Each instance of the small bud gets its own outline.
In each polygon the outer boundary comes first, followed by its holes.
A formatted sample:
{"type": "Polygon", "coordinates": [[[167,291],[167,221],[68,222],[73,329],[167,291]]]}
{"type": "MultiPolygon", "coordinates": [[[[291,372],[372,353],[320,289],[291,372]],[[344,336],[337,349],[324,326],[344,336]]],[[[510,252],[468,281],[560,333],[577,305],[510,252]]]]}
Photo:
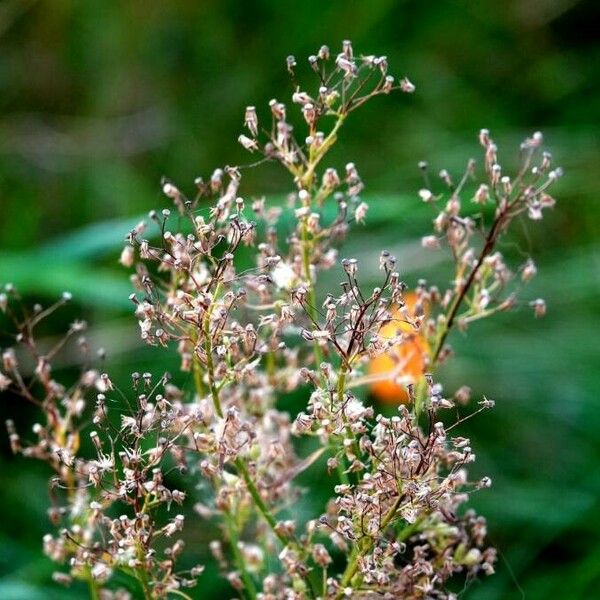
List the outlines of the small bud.
{"type": "Polygon", "coordinates": [[[487,147],[491,142],[488,129],[481,129],[479,135],[479,139],[480,143],[483,147],[487,147]]]}
{"type": "Polygon", "coordinates": [[[364,223],[367,212],[369,207],[367,203],[361,202],[356,208],[354,214],[356,223],[364,223]]]}
{"type": "Polygon", "coordinates": [[[544,300],[539,298],[529,303],[529,305],[533,307],[534,311],[534,316],[537,318],[545,316],[547,309],[546,304],[544,300]]]}
{"type": "Polygon", "coordinates": [[[484,408],[489,409],[494,408],[495,404],[495,401],[488,398],[484,396],[482,402],[481,400],[478,404],[484,408]]]}
{"type": "Polygon", "coordinates": [[[347,274],[351,277],[355,277],[357,273],[358,267],[358,261],[355,259],[343,259],[341,263],[343,267],[347,274]]]}
{"type": "Polygon", "coordinates": [[[412,93],[414,92],[416,88],[414,84],[407,78],[403,78],[400,82],[400,90],[406,93],[412,93]]]}
{"type": "Polygon", "coordinates": [[[127,245],[123,249],[120,255],[119,262],[123,266],[128,268],[133,266],[135,257],[134,247],[127,245]]]}
{"type": "Polygon", "coordinates": [[[438,239],[435,235],[423,236],[421,242],[423,248],[427,249],[431,249],[435,250],[440,248],[440,243],[438,239]]]}
{"type": "Polygon", "coordinates": [[[317,114],[314,105],[311,103],[306,103],[302,108],[303,115],[305,120],[308,125],[312,126],[316,123],[317,114]]]}
{"type": "Polygon", "coordinates": [[[294,67],[296,67],[296,60],[294,56],[293,55],[289,55],[286,59],[286,65],[288,70],[292,75],[293,73],[294,67]]]}
{"type": "Polygon", "coordinates": [[[439,175],[440,179],[449,187],[453,187],[453,182],[451,177],[447,169],[444,169],[440,170],[439,175]]]}
{"type": "Polygon", "coordinates": [[[427,203],[433,201],[434,197],[431,191],[427,189],[422,189],[418,192],[422,201],[427,203]]]}
{"type": "Polygon", "coordinates": [[[90,433],[90,437],[94,445],[98,451],[102,451],[102,443],[98,434],[97,431],[93,431],[91,432],[90,433]]]}
{"type": "Polygon", "coordinates": [[[2,359],[3,367],[5,371],[10,372],[14,371],[17,367],[17,362],[15,353],[13,349],[10,348],[5,350],[2,354],[2,359]]]}
{"type": "Polygon", "coordinates": [[[328,566],[332,561],[332,559],[329,553],[323,544],[315,544],[313,547],[312,553],[315,563],[324,568],[328,566]]]}
{"type": "Polygon", "coordinates": [[[356,76],[357,68],[354,62],[342,54],[337,57],[336,62],[336,66],[345,73],[345,77],[351,77],[356,76]]]}
{"type": "Polygon", "coordinates": [[[327,168],[324,173],[322,181],[323,187],[331,189],[336,187],[340,185],[340,180],[339,176],[337,172],[334,168],[327,168]]]}
{"type": "Polygon", "coordinates": [[[458,403],[462,405],[466,405],[470,401],[471,393],[471,389],[467,386],[462,386],[454,393],[454,398],[458,403]]]}
{"type": "Polygon", "coordinates": [[[238,141],[247,151],[253,152],[258,149],[258,143],[254,140],[243,134],[238,137],[238,141]]]}
{"type": "Polygon", "coordinates": [[[474,197],[473,201],[478,204],[482,205],[486,203],[489,199],[489,187],[485,184],[481,184],[477,190],[474,197]]]}
{"type": "Polygon", "coordinates": [[[393,87],[394,81],[394,77],[388,74],[385,78],[382,88],[382,91],[387,94],[390,93],[393,87]]]}
{"type": "Polygon", "coordinates": [[[67,587],[71,585],[72,581],[72,577],[66,573],[60,572],[52,572],[52,580],[56,583],[63,586],[67,587]]]}
{"type": "Polygon", "coordinates": [[[256,137],[258,134],[258,120],[255,107],[253,106],[248,106],[245,113],[244,122],[245,125],[253,136],[256,137]]]}
{"type": "Polygon", "coordinates": [[[480,488],[490,488],[492,484],[492,481],[490,477],[484,476],[479,482],[477,487],[480,488]]]}
{"type": "Polygon", "coordinates": [[[172,184],[167,182],[163,185],[162,190],[163,192],[168,198],[175,199],[179,198],[181,194],[179,190],[172,184]]]}
{"type": "Polygon", "coordinates": [[[532,259],[528,259],[523,267],[521,277],[523,282],[529,282],[537,273],[537,269],[535,264],[532,259]]]}
{"type": "Polygon", "coordinates": [[[353,59],[353,53],[352,42],[349,40],[344,40],[342,43],[342,51],[345,57],[349,59],[353,59]]]}

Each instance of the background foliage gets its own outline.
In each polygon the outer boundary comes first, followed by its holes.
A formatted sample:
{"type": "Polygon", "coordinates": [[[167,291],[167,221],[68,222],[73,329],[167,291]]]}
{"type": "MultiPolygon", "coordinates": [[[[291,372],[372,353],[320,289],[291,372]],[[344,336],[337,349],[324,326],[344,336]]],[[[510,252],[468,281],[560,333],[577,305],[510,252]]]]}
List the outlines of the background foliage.
{"type": "MultiPolygon", "coordinates": [[[[560,0],[321,1],[281,2],[273,0],[133,1],[3,0],[0,9],[0,281],[13,281],[30,298],[45,301],[68,288],[80,304],[63,313],[64,324],[82,312],[92,324],[93,343],[109,349],[108,368],[122,381],[146,359],[157,373],[166,368],[163,354],[139,348],[135,322],[129,314],[127,275],[115,264],[122,238],[141,213],[166,205],[158,182],[164,173],[183,186],[220,165],[248,160],[234,141],[240,132],[244,105],[256,104],[260,111],[274,93],[282,100],[292,92],[283,64],[288,53],[304,58],[325,42],[335,49],[343,38],[351,38],[357,50],[387,55],[395,75],[408,75],[417,86],[416,95],[384,98],[370,104],[346,129],[334,161],[355,160],[365,181],[372,209],[367,226],[355,236],[351,253],[365,263],[383,247],[397,254],[404,277],[413,285],[419,276],[448,277],[447,271],[418,249],[418,236],[428,228],[430,215],[419,206],[417,161],[426,158],[436,173],[443,166],[456,173],[477,149],[476,134],[481,127],[491,128],[507,162],[520,139],[540,128],[567,174],[555,192],[561,203],[541,226],[528,225],[506,253],[534,253],[541,273],[528,292],[550,301],[547,319],[533,322],[528,309],[472,328],[466,337],[453,336],[459,354],[444,378],[450,387],[467,380],[476,392],[497,400],[497,409],[468,425],[479,457],[475,474],[492,474],[495,486],[472,500],[489,519],[491,538],[502,554],[497,576],[464,592],[466,597],[479,599],[564,597],[589,599],[600,582],[600,447],[598,305],[600,259],[598,241],[599,80],[596,69],[600,53],[591,24],[599,15],[597,3],[560,0]]],[[[0,479],[0,596],[3,600],[84,597],[83,589],[60,590],[50,582],[51,564],[41,556],[41,536],[47,529],[44,469],[10,457],[4,439],[0,479]]],[[[285,180],[268,168],[247,173],[244,195],[285,192],[285,180]]],[[[227,588],[208,575],[199,598],[228,598],[227,588]]],[[[200,523],[190,550],[201,555],[212,530],[200,523]]],[[[34,417],[26,407],[1,405],[2,416],[16,412],[23,427],[34,417]]]]}

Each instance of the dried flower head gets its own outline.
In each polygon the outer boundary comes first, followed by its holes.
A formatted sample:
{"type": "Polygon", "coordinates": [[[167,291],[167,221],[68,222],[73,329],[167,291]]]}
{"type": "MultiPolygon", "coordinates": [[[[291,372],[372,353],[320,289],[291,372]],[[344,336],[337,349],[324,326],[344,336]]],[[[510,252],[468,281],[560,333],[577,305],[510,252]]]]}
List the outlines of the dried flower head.
{"type": "MultiPolygon", "coordinates": [[[[421,239],[425,249],[449,249],[455,274],[445,291],[421,279],[412,291],[399,277],[396,258],[385,250],[371,263],[338,257],[338,245],[368,216],[361,177],[353,161],[343,167],[322,166],[351,112],[380,95],[416,89],[407,78],[393,79],[386,56],[358,55],[346,40],[337,55],[324,45],[308,60],[315,84],[296,88],[291,99],[301,127],[293,128],[286,105],[273,98],[266,111],[247,106],[239,141],[245,149],[288,170],[292,181],[287,207],[273,207],[263,198],[250,201],[242,195],[242,167],[227,166],[196,180],[190,196],[167,180],[162,182],[163,197],[174,206],[149,213],[150,224],[140,223],[130,232],[119,262],[133,270],[133,308],[143,342],[176,353],[192,385],[177,387],[169,374],[150,373],[141,365],[124,387],[87,361],[83,322],[74,323],[55,348],[41,350],[36,340],[36,326],[71,298],[66,293],[52,306],[27,311],[11,285],[0,296],[0,308],[13,323],[17,347],[2,350],[0,390],[20,396],[40,409],[32,439],[22,439],[11,420],[6,424],[13,452],[45,461],[51,468],[49,516],[57,531],[44,537],[44,553],[64,567],[53,579],[64,586],[76,579],[88,581],[93,597],[127,597],[114,588],[117,572],[134,578],[145,598],[183,597],[203,573],[202,564],[183,571],[176,565],[185,548],[182,536],[191,506],[199,518],[219,518],[224,535],[208,547],[234,594],[250,599],[455,598],[447,585],[455,576],[472,578],[493,573],[495,551],[486,542],[486,520],[463,508],[471,491],[491,487],[490,477],[470,480],[467,467],[477,458],[470,440],[457,434],[460,423],[495,404],[486,398],[466,413],[472,394],[466,385],[448,395],[436,375],[437,366],[453,356],[448,341],[454,325],[464,331],[472,322],[515,307],[517,287],[513,270],[498,249],[498,241],[520,214],[538,221],[554,203],[547,191],[562,172],[551,168],[548,153],[537,159],[543,139],[538,132],[522,144],[520,170],[512,177],[503,171],[489,131],[480,131],[484,167],[479,181],[473,160],[459,177],[442,169],[439,194],[429,181],[417,195],[435,210],[434,231],[421,239]],[[308,468],[331,489],[331,500],[308,519],[284,514],[303,494],[295,479],[308,468]],[[54,378],[52,359],[74,337],[86,365],[75,385],[67,386],[54,378]],[[305,406],[297,416],[279,409],[278,400],[294,389],[305,396],[305,406]],[[367,391],[400,404],[396,416],[383,417],[367,400],[367,391]],[[336,268],[341,286],[322,295],[316,286],[320,272],[336,268]],[[361,281],[365,268],[380,274],[377,286],[367,288],[361,281]],[[175,469],[192,484],[179,490],[167,475],[175,469]],[[300,455],[295,439],[313,438],[313,452],[300,455]],[[239,259],[243,247],[250,248],[251,266],[239,259]]],[[[530,258],[519,270],[523,283],[532,280],[537,268],[530,258]]],[[[540,299],[530,302],[536,316],[543,316],[547,305],[540,299]]],[[[290,55],[286,67],[296,77],[297,61],[290,55]]]]}

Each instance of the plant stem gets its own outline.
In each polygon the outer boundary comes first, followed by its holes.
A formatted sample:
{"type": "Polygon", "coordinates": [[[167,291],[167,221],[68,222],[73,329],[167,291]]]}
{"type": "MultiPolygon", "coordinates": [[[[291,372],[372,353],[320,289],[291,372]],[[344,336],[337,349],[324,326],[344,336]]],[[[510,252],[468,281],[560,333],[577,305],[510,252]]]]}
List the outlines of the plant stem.
{"type": "Polygon", "coordinates": [[[347,420],[345,413],[343,409],[348,368],[345,362],[343,363],[340,368],[337,385],[337,401],[339,408],[342,412],[342,417],[345,424],[346,433],[351,440],[352,438],[352,449],[357,459],[360,455],[360,450],[357,443],[355,434],[347,420]]]}
{"type": "Polygon", "coordinates": [[[486,237],[484,246],[475,265],[471,271],[467,280],[456,295],[448,313],[444,327],[438,338],[432,357],[432,368],[436,364],[448,334],[453,325],[461,305],[473,283],[478,272],[487,256],[492,252],[501,229],[507,208],[497,215],[486,237]]]}
{"type": "Polygon", "coordinates": [[[94,579],[90,573],[88,580],[89,589],[90,597],[91,600],[100,600],[100,590],[97,583],[94,579]]]}
{"type": "Polygon", "coordinates": [[[216,414],[223,419],[223,413],[218,391],[215,384],[214,369],[214,363],[212,353],[212,338],[210,328],[210,322],[215,303],[214,302],[218,296],[220,289],[220,281],[216,286],[213,296],[213,300],[210,305],[203,319],[204,349],[206,356],[209,385],[213,404],[216,414]]]}
{"type": "Polygon", "coordinates": [[[276,531],[277,521],[272,513],[262,498],[258,489],[251,476],[247,466],[243,460],[238,457],[235,462],[236,468],[241,475],[255,504],[262,516],[278,539],[284,546],[288,544],[289,540],[284,536],[276,531]]]}
{"type": "Polygon", "coordinates": [[[244,558],[239,547],[239,539],[237,531],[237,526],[233,517],[229,512],[224,512],[225,520],[234,558],[234,561],[240,573],[241,578],[244,584],[244,596],[246,596],[253,600],[257,597],[257,591],[253,580],[245,565],[244,558]]]}
{"type": "MultiPolygon", "coordinates": [[[[427,384],[424,376],[421,376],[418,380],[416,384],[415,393],[415,414],[418,418],[425,404],[427,389],[427,384]]],[[[431,365],[434,366],[435,363],[431,365]]]]}
{"type": "MultiPolygon", "coordinates": [[[[242,477],[253,500],[258,510],[277,538],[284,546],[288,544],[289,540],[275,529],[278,522],[262,498],[244,460],[238,456],[234,463],[238,472],[242,477]]],[[[210,306],[204,318],[203,331],[205,339],[204,348],[206,354],[208,383],[215,413],[223,419],[223,412],[218,389],[215,383],[214,368],[214,362],[212,356],[212,344],[210,332],[210,320],[213,305],[210,306]]],[[[257,594],[255,585],[244,564],[243,557],[239,551],[238,544],[239,539],[235,522],[230,515],[226,513],[225,518],[232,545],[232,549],[236,563],[249,596],[254,599],[257,594]]],[[[218,296],[219,283],[215,289],[214,297],[218,296]]]]}
{"type": "Polygon", "coordinates": [[[343,124],[346,116],[342,114],[337,114],[338,119],[330,132],[323,142],[315,152],[309,159],[309,164],[300,179],[301,185],[306,188],[310,188],[313,183],[315,170],[321,160],[333,145],[334,145],[337,138],[337,133],[343,124]]]}
{"type": "MultiPolygon", "coordinates": [[[[259,511],[282,544],[287,544],[288,540],[283,536],[275,531],[276,524],[277,522],[262,498],[259,491],[250,474],[246,464],[239,456],[235,461],[235,465],[244,480],[249,491],[259,511]]],[[[207,371],[209,386],[214,408],[217,415],[223,419],[223,412],[218,390],[215,384],[214,369],[214,362],[212,358],[212,345],[210,333],[210,317],[212,313],[212,304],[206,314],[204,320],[205,351],[207,355],[207,371]]],[[[219,283],[215,289],[215,297],[217,296],[219,288],[219,283]]]]}
{"type": "MultiPolygon", "coordinates": [[[[352,552],[348,563],[340,581],[340,588],[334,599],[338,600],[344,596],[344,590],[351,582],[358,569],[360,559],[371,550],[375,542],[374,538],[369,538],[362,548],[360,543],[355,546],[352,552]]],[[[395,517],[403,497],[399,496],[382,521],[381,528],[382,533],[388,527],[395,517]]],[[[406,539],[416,530],[420,522],[418,520],[404,529],[397,537],[396,541],[402,541],[406,539]]]]}
{"type": "MultiPolygon", "coordinates": [[[[152,599],[153,595],[149,585],[147,574],[143,566],[135,569],[135,573],[136,577],[140,583],[144,594],[144,599],[152,599]]],[[[142,546],[138,544],[136,550],[137,559],[144,564],[145,557],[144,550],[142,546]]]]}
{"type": "MultiPolygon", "coordinates": [[[[311,268],[310,244],[308,227],[306,219],[303,219],[301,227],[302,257],[304,276],[308,286],[307,296],[308,306],[308,312],[312,322],[317,322],[316,297],[312,279],[311,268]]],[[[314,350],[316,367],[318,368],[322,361],[322,355],[319,343],[316,339],[313,344],[314,350]]]]}
{"type": "MultiPolygon", "coordinates": [[[[206,367],[207,371],[209,388],[215,412],[219,418],[223,418],[223,412],[218,390],[215,381],[212,339],[210,328],[210,322],[214,306],[214,302],[218,297],[220,290],[220,281],[215,287],[213,299],[203,319],[204,349],[206,356],[206,367]]],[[[244,586],[244,597],[248,597],[253,600],[257,597],[257,591],[254,582],[245,565],[243,556],[240,551],[239,546],[239,538],[237,530],[237,525],[231,514],[224,512],[225,521],[232,548],[235,563],[240,573],[244,586]]],[[[203,384],[201,378],[198,364],[194,360],[194,380],[198,393],[203,392],[203,384]]]]}
{"type": "Polygon", "coordinates": [[[204,397],[204,385],[202,379],[202,373],[198,359],[194,355],[192,366],[195,387],[200,398],[204,397]]]}
{"type": "Polygon", "coordinates": [[[144,597],[147,600],[152,600],[153,596],[149,588],[149,585],[146,576],[145,572],[141,568],[136,570],[137,577],[139,581],[143,591],[144,597]]]}
{"type": "MultiPolygon", "coordinates": [[[[306,169],[299,178],[299,184],[304,188],[309,190],[313,187],[315,170],[321,160],[334,144],[337,138],[337,133],[343,124],[346,115],[337,115],[337,121],[328,135],[316,151],[311,150],[309,157],[309,161],[306,169]]],[[[301,227],[302,260],[303,264],[304,277],[308,286],[308,291],[307,295],[309,316],[313,322],[317,322],[316,298],[311,273],[311,252],[309,234],[307,220],[303,219],[301,227]]],[[[315,364],[318,367],[322,361],[322,353],[318,341],[314,341],[315,364]]]]}

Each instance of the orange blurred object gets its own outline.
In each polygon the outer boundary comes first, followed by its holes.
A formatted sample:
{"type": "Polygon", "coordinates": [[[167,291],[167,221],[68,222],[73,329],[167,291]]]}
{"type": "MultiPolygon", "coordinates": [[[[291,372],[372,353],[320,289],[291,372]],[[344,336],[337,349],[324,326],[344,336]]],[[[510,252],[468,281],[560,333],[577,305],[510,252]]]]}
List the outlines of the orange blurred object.
{"type": "MultiPolygon", "coordinates": [[[[388,353],[379,355],[370,361],[368,365],[368,373],[370,377],[382,377],[370,385],[371,392],[376,399],[382,402],[395,404],[406,403],[409,399],[406,385],[410,383],[416,384],[425,371],[429,349],[429,345],[422,335],[408,323],[398,320],[386,324],[380,331],[380,336],[389,339],[395,337],[400,331],[406,335],[403,342],[393,347],[388,353]]],[[[417,298],[415,293],[411,293],[404,296],[410,317],[414,316],[414,309],[417,298]]],[[[396,310],[395,314],[399,319],[403,318],[400,312],[396,310]]]]}

